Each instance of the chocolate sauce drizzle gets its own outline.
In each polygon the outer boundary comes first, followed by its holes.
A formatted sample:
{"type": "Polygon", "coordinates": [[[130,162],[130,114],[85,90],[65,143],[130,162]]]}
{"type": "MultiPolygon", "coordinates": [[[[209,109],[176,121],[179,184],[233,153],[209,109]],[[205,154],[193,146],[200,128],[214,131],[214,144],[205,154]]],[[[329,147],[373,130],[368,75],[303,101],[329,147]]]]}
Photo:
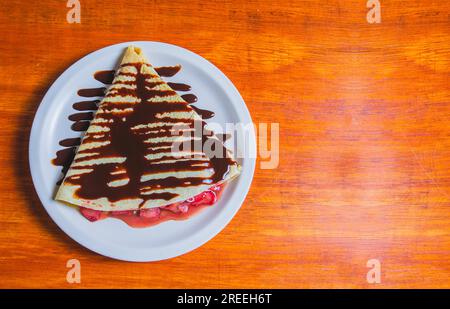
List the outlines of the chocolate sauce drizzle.
{"type": "MultiPolygon", "coordinates": [[[[109,131],[104,137],[97,138],[86,132],[85,143],[92,142],[110,141],[109,145],[101,146],[101,157],[95,154],[96,150],[84,149],[79,153],[86,153],[88,157],[79,157],[75,162],[89,161],[97,158],[114,157],[126,157],[125,161],[121,164],[115,163],[96,165],[92,172],[69,177],[65,180],[74,185],[80,185],[76,192],[79,197],[86,199],[94,199],[106,197],[113,202],[124,199],[140,197],[143,201],[141,205],[147,200],[154,199],[161,199],[170,200],[177,195],[169,192],[162,193],[142,194],[141,189],[144,185],[147,190],[215,183],[223,179],[226,175],[230,166],[237,163],[226,156],[218,158],[208,155],[210,160],[210,166],[205,168],[213,168],[214,173],[210,178],[194,177],[182,178],[170,177],[162,179],[151,179],[141,183],[141,177],[146,174],[159,172],[204,170],[205,166],[197,165],[206,162],[196,159],[171,163],[152,164],[167,158],[156,159],[149,162],[145,155],[164,151],[155,147],[171,146],[169,142],[162,142],[150,149],[144,141],[150,137],[144,132],[137,134],[131,128],[137,125],[157,121],[156,115],[165,112],[182,112],[189,111],[188,105],[197,101],[197,97],[192,94],[182,96],[187,103],[179,102],[168,104],[164,102],[146,102],[153,97],[174,95],[174,91],[150,90],[158,84],[145,81],[152,76],[141,73],[141,64],[129,64],[136,68],[136,89],[119,88],[116,92],[107,94],[110,96],[119,96],[130,95],[140,99],[140,104],[135,105],[132,113],[127,115],[110,113],[102,113],[101,118],[113,121],[107,124],[109,131]],[[128,181],[125,185],[114,187],[108,186],[108,182],[117,180],[128,181]],[[117,174],[118,169],[123,172],[117,174]]],[[[81,112],[70,115],[69,120],[73,121],[72,130],[80,132],[87,130],[106,88],[79,89],[78,95],[85,97],[100,97],[91,101],[81,101],[73,104],[74,109],[81,112]]],[[[72,138],[60,141],[60,145],[67,148],[58,151],[53,164],[63,167],[64,176],[73,161],[78,146],[81,142],[81,138],[72,138]]],[[[114,70],[95,72],[94,78],[105,85],[112,84],[115,74],[114,70]]],[[[181,68],[180,66],[154,68],[162,78],[174,76],[181,68]]],[[[190,85],[179,83],[168,83],[171,88],[178,91],[191,91],[190,85]]],[[[191,105],[205,120],[214,116],[213,111],[203,110],[191,105]]],[[[196,126],[190,119],[178,119],[195,129],[199,128],[203,129],[206,124],[203,120],[200,126],[196,126]]],[[[151,137],[158,137],[167,136],[168,130],[160,130],[155,136],[153,132],[151,137]]],[[[200,133],[194,136],[203,136],[202,145],[212,137],[200,133]]],[[[72,167],[76,169],[85,169],[93,166],[87,165],[72,167]]],[[[221,144],[223,154],[227,153],[226,148],[221,144]]]]}
{"type": "Polygon", "coordinates": [[[103,97],[105,94],[107,89],[105,88],[107,87],[100,87],[98,88],[90,88],[82,89],[78,90],[77,94],[82,97],[103,97]]]}
{"type": "Polygon", "coordinates": [[[94,78],[98,81],[106,85],[108,85],[112,84],[113,81],[115,76],[115,70],[102,70],[104,71],[99,71],[94,74],[94,78]]]}
{"type": "Polygon", "coordinates": [[[191,90],[191,86],[186,84],[180,83],[169,82],[167,83],[173,90],[178,91],[189,91],[191,90]]]}
{"type": "Polygon", "coordinates": [[[173,66],[168,66],[158,67],[154,68],[157,73],[162,77],[171,77],[178,73],[181,69],[181,65],[177,65],[173,66]]]}
{"type": "Polygon", "coordinates": [[[77,110],[78,111],[95,111],[98,109],[98,105],[100,102],[100,100],[95,100],[91,101],[83,101],[77,102],[73,104],[73,109],[77,110]]]}
{"type": "Polygon", "coordinates": [[[201,109],[193,105],[190,106],[204,119],[209,119],[215,116],[215,113],[212,111],[207,110],[203,109],[201,109]]]}
{"type": "MultiPolygon", "coordinates": [[[[77,147],[81,144],[81,138],[67,138],[69,139],[64,139],[59,142],[60,146],[67,148],[57,151],[56,156],[52,161],[54,165],[63,167],[62,173],[65,175],[67,172],[75,156],[77,147]]],[[[56,183],[59,185],[62,183],[63,177],[56,183]]]]}

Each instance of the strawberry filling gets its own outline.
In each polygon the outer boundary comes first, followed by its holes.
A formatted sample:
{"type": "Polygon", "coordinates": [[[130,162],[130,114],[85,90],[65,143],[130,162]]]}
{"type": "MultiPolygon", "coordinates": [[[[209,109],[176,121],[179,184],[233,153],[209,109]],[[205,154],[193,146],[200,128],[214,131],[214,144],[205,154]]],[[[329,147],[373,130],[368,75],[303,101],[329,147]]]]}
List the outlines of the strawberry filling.
{"type": "Polygon", "coordinates": [[[83,207],[79,207],[81,214],[90,221],[93,222],[110,217],[118,218],[124,221],[129,225],[133,227],[145,227],[157,224],[169,220],[182,220],[187,218],[195,213],[204,207],[210,206],[216,203],[222,192],[224,187],[223,185],[217,185],[185,201],[175,203],[162,207],[124,211],[103,211],[95,210],[83,207]]]}

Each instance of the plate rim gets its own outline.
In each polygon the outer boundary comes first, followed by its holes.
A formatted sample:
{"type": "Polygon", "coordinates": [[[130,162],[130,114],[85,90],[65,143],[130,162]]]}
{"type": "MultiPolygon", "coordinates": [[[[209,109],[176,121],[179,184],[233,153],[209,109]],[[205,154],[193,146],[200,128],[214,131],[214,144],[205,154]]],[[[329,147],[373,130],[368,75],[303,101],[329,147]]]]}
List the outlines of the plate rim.
{"type": "MultiPolygon", "coordinates": [[[[96,241],[90,241],[81,234],[71,230],[72,226],[67,221],[58,211],[46,206],[47,197],[41,175],[34,167],[40,166],[40,155],[38,149],[40,135],[42,131],[46,113],[51,105],[53,97],[57,94],[60,88],[64,86],[64,82],[69,79],[75,71],[92,57],[100,55],[114,49],[131,45],[159,45],[167,49],[179,50],[206,65],[203,69],[215,71],[215,77],[220,78],[220,83],[224,89],[233,91],[230,95],[239,103],[239,119],[245,123],[253,123],[250,113],[240,93],[228,77],[222,71],[209,61],[201,56],[185,48],[168,43],[153,41],[129,41],[106,46],[91,52],[74,62],[62,73],[53,82],[42,99],[35,113],[29,139],[29,149],[28,154],[30,171],[34,187],[42,205],[55,224],[69,237],[84,247],[98,254],[118,260],[137,262],[143,262],[158,261],[176,257],[187,253],[200,247],[220,233],[234,217],[242,205],[250,189],[254,175],[256,163],[256,158],[247,158],[249,167],[244,183],[239,188],[240,196],[232,212],[222,212],[213,218],[222,220],[205,231],[202,236],[185,244],[180,249],[166,250],[170,252],[159,253],[157,257],[140,253],[131,254],[114,252],[96,241]]],[[[256,154],[256,138],[254,130],[250,130],[249,139],[250,152],[256,154]]],[[[230,208],[226,202],[224,208],[230,208]]],[[[239,177],[243,177],[242,173],[239,177]]]]}

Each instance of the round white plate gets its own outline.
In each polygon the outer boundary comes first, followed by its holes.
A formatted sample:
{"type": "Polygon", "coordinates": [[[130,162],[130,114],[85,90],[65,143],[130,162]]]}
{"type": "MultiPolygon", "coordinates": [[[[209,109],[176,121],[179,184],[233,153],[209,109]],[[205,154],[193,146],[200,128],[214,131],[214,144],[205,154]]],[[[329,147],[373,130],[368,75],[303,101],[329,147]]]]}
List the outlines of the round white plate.
{"type": "MultiPolygon", "coordinates": [[[[72,103],[84,100],[77,95],[77,89],[90,88],[102,86],[92,77],[96,71],[114,69],[127,46],[132,45],[140,47],[154,66],[167,66],[182,64],[182,70],[173,77],[165,80],[188,83],[192,86],[192,90],[199,98],[196,106],[215,111],[216,115],[207,122],[226,123],[239,123],[248,124],[252,123],[251,117],[241,96],[229,79],[215,66],[197,54],[173,45],[156,42],[127,42],[106,47],[89,54],[68,68],[52,85],[43,99],[35,116],[31,133],[29,149],[30,168],[35,187],[41,201],[49,215],[63,231],[80,244],[100,254],[117,259],[131,261],[155,261],[171,258],[188,252],[202,245],[219,233],[230,221],[241,206],[250,187],[255,167],[255,159],[247,157],[238,160],[242,167],[242,174],[227,186],[219,202],[185,221],[169,221],[152,227],[140,229],[131,228],[120,220],[111,218],[92,223],[81,216],[77,209],[65,205],[53,199],[55,193],[57,180],[61,177],[61,167],[54,166],[51,161],[55,156],[56,151],[63,148],[57,144],[61,139],[81,136],[70,129],[72,122],[68,120],[68,116],[73,113],[72,103]]],[[[250,153],[256,153],[255,135],[251,131],[248,142],[250,153]]]]}

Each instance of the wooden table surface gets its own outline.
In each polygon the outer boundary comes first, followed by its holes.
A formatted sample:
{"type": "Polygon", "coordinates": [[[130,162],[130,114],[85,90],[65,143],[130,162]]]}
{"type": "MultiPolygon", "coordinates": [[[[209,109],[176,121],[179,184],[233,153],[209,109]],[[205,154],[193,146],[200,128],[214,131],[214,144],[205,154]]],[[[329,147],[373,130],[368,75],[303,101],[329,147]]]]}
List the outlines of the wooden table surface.
{"type": "Polygon", "coordinates": [[[10,0],[1,2],[0,27],[1,34],[0,59],[0,184],[2,188],[0,214],[0,287],[81,287],[228,288],[232,287],[279,288],[353,287],[366,288],[407,287],[450,287],[450,3],[446,1],[381,1],[381,24],[369,24],[366,20],[366,1],[150,1],[81,1],[81,24],[68,24],[66,1],[49,0],[33,2],[10,0]],[[280,165],[274,170],[262,170],[258,164],[251,189],[241,209],[229,225],[215,238],[197,250],[174,259],[152,263],[132,263],[116,261],[91,252],[74,242],[59,229],[46,213],[34,190],[28,166],[28,145],[30,129],[35,112],[48,87],[71,64],[88,53],[108,45],[131,40],[163,41],[188,48],[214,63],[231,79],[243,96],[255,123],[280,122],[280,165]],[[66,261],[74,258],[81,262],[81,284],[66,283],[66,261]],[[381,284],[370,284],[366,281],[367,261],[374,258],[381,262],[381,284]]]}

